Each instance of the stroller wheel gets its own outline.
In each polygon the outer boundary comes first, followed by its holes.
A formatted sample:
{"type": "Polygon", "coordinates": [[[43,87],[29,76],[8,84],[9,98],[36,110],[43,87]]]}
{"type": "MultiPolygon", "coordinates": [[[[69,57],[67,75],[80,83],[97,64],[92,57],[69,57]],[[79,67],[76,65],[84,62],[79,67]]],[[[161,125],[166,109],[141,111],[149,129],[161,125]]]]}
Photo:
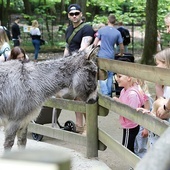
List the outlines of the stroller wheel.
{"type": "Polygon", "coordinates": [[[69,120],[70,121],[66,121],[64,125],[64,130],[75,132],[76,132],[76,127],[74,122],[69,120]]]}
{"type": "Polygon", "coordinates": [[[43,137],[44,136],[39,134],[33,133],[32,134],[33,139],[37,141],[41,141],[43,137]]]}

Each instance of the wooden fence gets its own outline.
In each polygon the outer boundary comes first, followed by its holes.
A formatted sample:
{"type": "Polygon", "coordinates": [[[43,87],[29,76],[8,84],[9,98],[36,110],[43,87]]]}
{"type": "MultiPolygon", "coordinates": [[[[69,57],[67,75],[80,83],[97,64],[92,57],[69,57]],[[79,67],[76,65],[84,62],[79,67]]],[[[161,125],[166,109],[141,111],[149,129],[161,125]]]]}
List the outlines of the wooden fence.
{"type": "MultiPolygon", "coordinates": [[[[66,141],[73,142],[74,144],[83,145],[87,147],[86,153],[87,157],[98,157],[98,150],[105,150],[107,146],[115,153],[125,160],[129,165],[137,170],[169,170],[170,166],[170,130],[169,123],[147,114],[140,114],[135,110],[126,105],[116,102],[112,98],[99,94],[99,100],[94,104],[87,104],[83,102],[60,99],[51,98],[43,104],[45,106],[80,112],[86,112],[87,135],[85,136],[44,125],[30,123],[28,130],[35,133],[58,139],[66,141]],[[115,140],[102,129],[98,127],[98,116],[108,116],[109,110],[115,113],[123,116],[139,124],[158,135],[161,136],[153,148],[149,150],[145,157],[142,160],[126,148],[120,143],[115,140]]],[[[104,59],[98,59],[99,68],[131,76],[153,82],[166,85],[170,85],[169,69],[157,68],[157,67],[119,61],[104,59]]]]}

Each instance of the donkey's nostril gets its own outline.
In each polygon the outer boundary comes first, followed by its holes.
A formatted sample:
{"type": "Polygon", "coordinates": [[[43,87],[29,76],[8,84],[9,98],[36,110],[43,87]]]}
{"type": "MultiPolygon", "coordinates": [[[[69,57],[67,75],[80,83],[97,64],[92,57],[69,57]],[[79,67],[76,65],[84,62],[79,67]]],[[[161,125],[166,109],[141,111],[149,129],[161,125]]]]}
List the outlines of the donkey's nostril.
{"type": "Polygon", "coordinates": [[[96,99],[92,99],[94,98],[88,100],[86,103],[91,104],[93,104],[98,101],[98,97],[97,95],[96,99]]]}

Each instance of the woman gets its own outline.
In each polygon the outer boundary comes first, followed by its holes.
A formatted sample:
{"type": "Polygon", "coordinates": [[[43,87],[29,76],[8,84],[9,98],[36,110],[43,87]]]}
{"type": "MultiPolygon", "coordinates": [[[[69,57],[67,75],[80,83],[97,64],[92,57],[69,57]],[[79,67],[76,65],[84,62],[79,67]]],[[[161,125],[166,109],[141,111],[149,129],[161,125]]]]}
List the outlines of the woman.
{"type": "Polygon", "coordinates": [[[41,33],[39,27],[38,29],[39,25],[37,20],[33,20],[35,21],[32,21],[32,27],[30,31],[30,33],[32,40],[33,45],[35,50],[34,53],[34,61],[37,61],[38,57],[38,55],[40,48],[40,43],[41,33]]]}
{"type": "Polygon", "coordinates": [[[0,62],[2,62],[6,61],[10,53],[10,49],[11,50],[9,43],[9,40],[5,31],[3,28],[0,28],[0,62]]]}
{"type": "Polygon", "coordinates": [[[15,59],[22,61],[28,61],[29,59],[27,55],[25,54],[25,50],[22,48],[18,46],[14,47],[11,51],[10,56],[9,54],[9,59],[7,60],[17,60],[15,59]]]}

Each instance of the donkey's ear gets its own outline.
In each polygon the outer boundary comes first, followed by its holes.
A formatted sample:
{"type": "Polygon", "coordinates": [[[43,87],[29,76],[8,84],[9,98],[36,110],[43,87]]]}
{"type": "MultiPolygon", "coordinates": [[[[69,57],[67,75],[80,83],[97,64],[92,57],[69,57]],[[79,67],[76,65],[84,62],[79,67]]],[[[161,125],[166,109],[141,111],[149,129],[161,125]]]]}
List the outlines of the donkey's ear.
{"type": "Polygon", "coordinates": [[[96,48],[93,44],[89,46],[85,49],[86,55],[86,59],[89,60],[94,58],[95,57],[96,58],[98,51],[100,46],[96,46],[96,48]]]}

